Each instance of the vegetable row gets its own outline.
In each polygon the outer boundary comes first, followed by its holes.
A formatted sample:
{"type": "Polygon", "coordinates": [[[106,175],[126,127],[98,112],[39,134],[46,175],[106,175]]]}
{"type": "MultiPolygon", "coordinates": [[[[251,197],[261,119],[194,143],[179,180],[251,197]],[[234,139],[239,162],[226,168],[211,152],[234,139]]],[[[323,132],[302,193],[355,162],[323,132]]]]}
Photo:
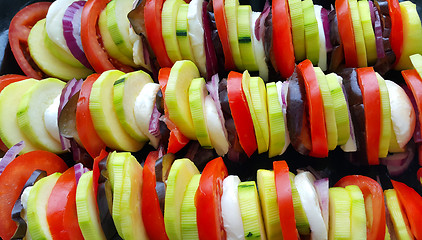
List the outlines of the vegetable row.
{"type": "Polygon", "coordinates": [[[24,8],[11,21],[9,39],[12,51],[20,67],[27,76],[38,79],[51,76],[66,80],[86,77],[94,71],[101,73],[107,70],[118,69],[125,72],[141,69],[154,73],[161,67],[170,67],[179,60],[191,60],[197,65],[202,76],[209,80],[213,75],[231,70],[257,72],[266,81],[270,79],[286,79],[294,73],[295,63],[308,59],[323,70],[339,71],[345,67],[359,67],[374,66],[382,75],[394,67],[397,70],[408,69],[412,67],[409,57],[414,54],[422,54],[422,49],[419,43],[422,39],[422,28],[415,4],[409,1],[401,3],[397,1],[337,0],[332,12],[313,4],[312,0],[301,1],[295,0],[278,0],[273,2],[271,7],[267,2],[262,12],[252,12],[250,5],[240,5],[238,0],[218,0],[211,3],[201,0],[194,0],[186,2],[182,0],[153,0],[132,2],[132,0],[92,0],[86,1],[58,0],[53,3],[37,3],[24,8]],[[31,20],[26,22],[25,16],[31,20]]]}
{"type": "Polygon", "coordinates": [[[8,190],[15,188],[21,190],[9,195],[0,191],[1,214],[0,236],[4,239],[120,239],[281,239],[293,239],[310,237],[314,239],[420,239],[422,233],[419,227],[421,222],[422,197],[413,189],[402,183],[388,180],[382,188],[379,183],[369,177],[354,175],[343,177],[332,188],[327,178],[316,180],[314,175],[307,171],[298,171],[297,176],[290,171],[285,161],[273,161],[273,170],[257,170],[257,181],[242,181],[235,175],[229,175],[221,157],[208,162],[201,174],[194,163],[186,158],[176,160],[173,154],[163,155],[162,151],[154,151],[149,154],[142,167],[135,157],[127,152],[103,152],[95,160],[93,171],[84,168],[80,163],[68,169],[63,167],[64,162],[52,153],[40,151],[33,151],[18,157],[11,162],[0,176],[0,185],[8,190]],[[30,162],[34,157],[44,161],[30,162]],[[9,180],[12,174],[18,181],[9,180]],[[21,168],[27,162],[27,168],[21,168]]]}

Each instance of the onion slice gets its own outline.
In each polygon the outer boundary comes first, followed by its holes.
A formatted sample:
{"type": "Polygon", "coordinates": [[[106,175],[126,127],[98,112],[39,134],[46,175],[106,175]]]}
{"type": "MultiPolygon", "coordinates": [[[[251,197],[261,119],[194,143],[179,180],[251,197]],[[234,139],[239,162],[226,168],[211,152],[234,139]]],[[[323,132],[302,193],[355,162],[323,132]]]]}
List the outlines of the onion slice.
{"type": "Polygon", "coordinates": [[[78,184],[80,177],[85,173],[89,171],[89,169],[85,168],[82,163],[78,163],[74,165],[74,169],[75,175],[76,184],[78,184]]]}
{"type": "Polygon", "coordinates": [[[333,47],[330,40],[330,24],[328,16],[329,12],[328,10],[322,7],[321,10],[321,18],[323,26],[326,42],[326,51],[329,52],[333,49],[333,47]]]}
{"type": "Polygon", "coordinates": [[[265,21],[270,12],[271,8],[268,0],[265,3],[264,8],[260,15],[255,22],[255,31],[254,31],[256,39],[259,41],[263,37],[265,30],[265,21]]]}
{"type": "Polygon", "coordinates": [[[160,116],[161,118],[161,114],[158,110],[156,104],[154,104],[153,110],[152,112],[150,121],[149,126],[149,131],[153,136],[157,137],[160,135],[159,120],[160,116]]]}
{"type": "Polygon", "coordinates": [[[327,231],[328,231],[329,223],[329,180],[328,178],[324,178],[322,179],[316,180],[314,183],[315,188],[318,195],[322,214],[327,231]]]}
{"type": "Polygon", "coordinates": [[[4,170],[7,166],[9,164],[14,160],[19,153],[25,146],[25,145],[24,141],[20,141],[9,149],[5,154],[3,158],[1,159],[0,164],[0,176],[4,170]]]}
{"type": "Polygon", "coordinates": [[[238,187],[240,180],[238,176],[230,175],[223,180],[223,194],[221,198],[221,208],[223,221],[225,230],[227,234],[227,239],[238,240],[245,239],[242,219],[240,209],[238,193],[238,187]]]}
{"type": "MultiPolygon", "coordinates": [[[[58,110],[58,117],[57,121],[59,120],[61,112],[66,104],[68,103],[69,99],[79,91],[80,91],[82,86],[83,80],[79,80],[73,79],[67,83],[63,89],[61,94],[60,97],[60,102],[58,110]]],[[[71,146],[71,145],[68,139],[64,137],[60,134],[60,140],[62,147],[63,150],[68,150],[71,146]]]]}
{"type": "Polygon", "coordinates": [[[213,76],[218,73],[218,65],[217,58],[214,45],[212,39],[212,31],[211,22],[208,13],[207,8],[208,2],[204,0],[203,4],[202,13],[202,19],[204,31],[204,43],[205,47],[206,63],[207,79],[210,79],[211,76],[213,76]]]}
{"type": "Polygon", "coordinates": [[[63,22],[63,34],[68,48],[73,56],[87,68],[92,69],[91,65],[87,59],[83,49],[81,37],[80,33],[81,31],[81,17],[83,8],[86,2],[84,1],[75,1],[67,8],[64,14],[62,22],[63,22]]]}

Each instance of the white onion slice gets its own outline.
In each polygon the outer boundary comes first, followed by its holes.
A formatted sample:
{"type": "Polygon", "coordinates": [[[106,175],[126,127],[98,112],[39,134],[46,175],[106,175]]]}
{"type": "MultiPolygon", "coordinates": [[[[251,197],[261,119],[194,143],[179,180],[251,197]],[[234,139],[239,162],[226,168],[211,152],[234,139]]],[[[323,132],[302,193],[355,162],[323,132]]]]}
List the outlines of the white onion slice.
{"type": "Polygon", "coordinates": [[[310,225],[311,233],[311,239],[316,240],[324,240],[328,239],[328,233],[322,215],[317,193],[314,187],[315,178],[310,172],[306,171],[297,174],[295,178],[295,185],[298,191],[302,204],[310,225]]]}
{"type": "Polygon", "coordinates": [[[210,137],[211,143],[213,147],[219,156],[225,155],[228,151],[229,147],[229,143],[225,133],[225,127],[219,119],[219,117],[215,103],[210,95],[205,97],[205,102],[204,107],[207,129],[210,137]]]}
{"type": "Polygon", "coordinates": [[[244,232],[243,223],[241,215],[238,194],[238,186],[241,181],[238,176],[230,175],[224,179],[223,184],[223,194],[221,198],[222,216],[225,230],[227,234],[227,240],[245,240],[244,232]]]}
{"type": "Polygon", "coordinates": [[[284,153],[289,145],[290,145],[290,141],[289,132],[287,126],[287,115],[286,117],[287,111],[287,101],[286,96],[287,98],[288,85],[288,81],[283,82],[279,81],[276,84],[278,96],[278,99],[282,109],[285,126],[285,144],[282,151],[280,155],[284,153]]]}
{"type": "Polygon", "coordinates": [[[318,5],[314,5],[314,9],[316,18],[318,24],[319,36],[319,56],[318,67],[322,68],[320,69],[326,72],[327,68],[327,57],[326,42],[324,29],[321,17],[321,12],[322,6],[318,5]]]}
{"type": "Polygon", "coordinates": [[[252,12],[251,16],[252,22],[251,20],[252,26],[251,25],[252,33],[252,41],[254,53],[255,61],[258,66],[259,72],[260,77],[266,82],[268,81],[268,67],[265,60],[266,60],[263,42],[261,38],[260,42],[256,37],[255,28],[255,24],[261,13],[259,12],[252,12]]]}
{"type": "Polygon", "coordinates": [[[46,128],[48,132],[56,141],[60,142],[60,137],[58,125],[58,114],[61,94],[59,94],[54,100],[52,104],[45,110],[44,115],[44,123],[46,128]]]}
{"type": "Polygon", "coordinates": [[[204,41],[204,30],[202,18],[202,12],[203,4],[204,0],[192,0],[189,4],[187,18],[188,16],[188,32],[190,39],[192,50],[196,65],[200,71],[203,76],[206,76],[206,59],[204,41]]]}

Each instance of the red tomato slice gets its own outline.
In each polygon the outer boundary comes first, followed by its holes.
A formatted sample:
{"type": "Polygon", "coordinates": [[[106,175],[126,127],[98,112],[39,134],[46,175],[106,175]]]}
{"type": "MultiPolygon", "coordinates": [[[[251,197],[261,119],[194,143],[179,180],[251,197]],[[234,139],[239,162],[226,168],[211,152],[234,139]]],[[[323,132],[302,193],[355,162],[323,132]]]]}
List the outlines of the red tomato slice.
{"type": "Polygon", "coordinates": [[[393,186],[396,191],[402,207],[403,207],[408,219],[410,224],[411,230],[416,239],[422,239],[422,197],[412,188],[403,183],[392,180],[393,186]]]}
{"type": "Polygon", "coordinates": [[[93,169],[93,186],[95,195],[97,195],[98,191],[98,180],[101,174],[99,167],[99,162],[108,156],[108,152],[103,149],[98,156],[94,158],[93,169]]]}
{"type": "Polygon", "coordinates": [[[385,237],[385,228],[386,224],[385,213],[385,207],[383,191],[380,185],[374,180],[368,177],[359,175],[351,175],[342,178],[334,185],[337,187],[345,187],[349,185],[357,185],[363,193],[365,199],[371,198],[372,204],[372,209],[367,209],[367,211],[372,211],[373,221],[371,225],[372,229],[368,229],[367,234],[368,240],[383,240],[385,237]]]}
{"type": "Polygon", "coordinates": [[[359,85],[361,89],[363,101],[365,116],[367,151],[368,164],[373,165],[379,165],[379,146],[381,127],[381,106],[380,93],[378,81],[375,73],[372,67],[365,67],[356,69],[357,72],[359,85]]]}
{"type": "Polygon", "coordinates": [[[199,239],[210,240],[226,239],[226,234],[221,213],[221,197],[223,193],[223,179],[228,176],[228,172],[222,158],[220,157],[209,162],[204,169],[201,176],[199,186],[195,196],[195,201],[197,212],[197,222],[199,239]]]}
{"type": "Polygon", "coordinates": [[[233,72],[233,71],[229,73],[227,80],[227,91],[229,100],[229,104],[232,115],[235,125],[236,131],[238,135],[240,144],[245,152],[249,157],[255,152],[257,148],[257,144],[252,120],[246,98],[243,91],[242,86],[242,79],[243,75],[241,73],[233,72]]]}
{"type": "MultiPolygon", "coordinates": [[[[12,74],[8,74],[6,75],[0,76],[0,92],[8,85],[14,82],[15,82],[27,79],[28,77],[20,75],[12,74]]],[[[4,152],[8,151],[8,147],[3,143],[1,139],[0,140],[0,150],[4,152]]]]}
{"type": "Polygon", "coordinates": [[[89,108],[89,99],[93,83],[97,80],[100,74],[92,74],[86,79],[82,85],[77,105],[76,114],[76,127],[80,140],[84,147],[91,156],[92,158],[96,158],[106,147],[105,143],[100,138],[95,130],[89,108]]]}
{"type": "Polygon", "coordinates": [[[166,87],[171,70],[171,68],[169,68],[165,67],[167,68],[162,68],[159,70],[158,81],[160,85],[161,90],[163,95],[163,97],[165,97],[165,93],[166,87]]]}
{"type": "Polygon", "coordinates": [[[312,148],[309,155],[315,157],[319,157],[319,158],[328,156],[328,146],[326,130],[325,123],[325,119],[323,102],[322,97],[319,86],[313,66],[310,60],[306,59],[298,65],[298,70],[299,75],[303,78],[305,84],[307,101],[308,101],[309,115],[312,148]]]}
{"type": "MultiPolygon", "coordinates": [[[[415,99],[418,110],[419,116],[418,114],[419,123],[422,127],[422,79],[419,75],[417,71],[414,69],[410,70],[405,70],[401,72],[403,77],[406,82],[407,86],[409,87],[412,92],[415,99]]],[[[422,165],[422,156],[420,153],[419,156],[419,164],[422,165]]],[[[419,151],[421,151],[421,148],[419,144],[419,151]]]]}
{"type": "Polygon", "coordinates": [[[349,8],[348,0],[336,0],[335,3],[335,8],[337,16],[338,24],[338,29],[341,41],[341,44],[343,47],[345,58],[345,62],[347,67],[358,67],[358,61],[356,47],[353,27],[350,9],[349,8]]]}
{"type": "Polygon", "coordinates": [[[161,15],[163,4],[165,0],[147,0],[144,7],[144,16],[145,28],[148,40],[149,43],[157,58],[158,63],[162,67],[171,67],[173,64],[169,57],[167,53],[162,35],[162,26],[161,15]]]}
{"type": "Polygon", "coordinates": [[[81,38],[84,51],[87,58],[89,62],[94,69],[97,73],[101,73],[105,71],[114,69],[118,69],[124,72],[132,72],[133,68],[129,67],[110,57],[104,48],[102,44],[101,36],[98,29],[97,24],[100,13],[105,9],[107,5],[110,0],[88,0],[85,5],[82,12],[81,23],[81,38]]]}
{"type": "Polygon", "coordinates": [[[217,30],[223,50],[225,59],[225,69],[228,70],[232,70],[236,69],[232,55],[230,45],[228,34],[227,19],[226,20],[225,5],[225,0],[214,0],[213,2],[213,6],[217,30]]]}
{"type": "Polygon", "coordinates": [[[394,64],[397,64],[402,54],[403,46],[403,21],[402,19],[400,6],[398,0],[388,0],[389,13],[391,20],[391,30],[390,39],[391,47],[393,51],[396,56],[396,59],[394,64]]]}
{"type": "Polygon", "coordinates": [[[287,78],[292,75],[295,67],[295,59],[292,39],[291,26],[291,22],[289,12],[289,8],[286,0],[273,0],[272,4],[273,30],[273,50],[275,57],[277,68],[283,78],[287,78]]]}
{"type": "Polygon", "coordinates": [[[277,197],[280,221],[282,231],[283,239],[297,239],[298,233],[296,226],[291,188],[291,184],[289,174],[289,167],[285,161],[274,161],[273,164],[277,197]]]}
{"type": "Polygon", "coordinates": [[[164,218],[159,205],[159,199],[156,190],[156,183],[155,164],[157,159],[161,157],[160,151],[153,151],[148,154],[145,162],[143,170],[142,201],[142,216],[145,228],[145,229],[150,240],[164,240],[168,239],[165,229],[164,218]]]}
{"type": "Polygon", "coordinates": [[[33,60],[29,52],[27,40],[31,29],[38,21],[45,18],[51,2],[38,2],[27,6],[18,12],[13,18],[10,24],[9,29],[9,41],[11,49],[16,60],[18,64],[24,73],[29,77],[37,79],[41,79],[46,76],[40,69],[33,60]]]}
{"type": "Polygon", "coordinates": [[[48,201],[46,215],[47,213],[47,220],[53,239],[58,239],[63,240],[84,239],[81,232],[78,224],[76,208],[76,189],[77,185],[76,183],[74,167],[72,167],[62,174],[57,181],[55,186],[54,186],[48,201]]]}
{"type": "Polygon", "coordinates": [[[1,222],[0,227],[0,237],[3,239],[10,239],[16,230],[16,223],[11,218],[11,214],[14,204],[19,197],[20,193],[26,182],[33,172],[38,169],[46,171],[48,175],[57,172],[64,172],[68,168],[64,161],[59,157],[52,153],[44,151],[34,151],[19,156],[8,165],[0,176],[0,218],[1,222]]]}

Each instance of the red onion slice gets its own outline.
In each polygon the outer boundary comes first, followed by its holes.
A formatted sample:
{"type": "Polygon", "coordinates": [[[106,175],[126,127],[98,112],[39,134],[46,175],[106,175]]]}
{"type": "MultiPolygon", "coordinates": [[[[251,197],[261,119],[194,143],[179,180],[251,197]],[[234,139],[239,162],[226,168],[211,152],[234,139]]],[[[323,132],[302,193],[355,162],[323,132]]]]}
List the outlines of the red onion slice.
{"type": "Polygon", "coordinates": [[[66,10],[62,21],[63,23],[63,34],[67,45],[69,49],[73,56],[87,68],[92,69],[90,64],[85,55],[82,45],[80,33],[81,29],[81,17],[83,8],[86,2],[84,1],[74,1],[66,10]]]}
{"type": "Polygon", "coordinates": [[[375,26],[375,16],[374,5],[372,1],[367,2],[369,3],[370,12],[372,25],[373,29],[375,26]]]}
{"type": "MultiPolygon", "coordinates": [[[[73,79],[67,83],[63,89],[60,98],[60,102],[58,110],[58,120],[59,120],[61,112],[71,97],[79,91],[81,90],[81,85],[82,87],[83,80],[79,80],[73,79]]],[[[68,139],[64,137],[60,134],[60,139],[63,151],[64,150],[68,150],[71,146],[71,145],[68,139]]]]}
{"type": "Polygon", "coordinates": [[[89,171],[89,169],[85,168],[82,163],[78,163],[74,165],[74,169],[75,175],[76,184],[78,184],[80,177],[85,173],[89,171]]]}
{"type": "Polygon", "coordinates": [[[209,93],[215,104],[220,121],[224,130],[225,135],[227,138],[227,131],[225,127],[225,121],[224,116],[222,110],[221,104],[219,100],[219,83],[220,81],[217,73],[211,77],[211,81],[206,84],[206,87],[209,93]]]}
{"type": "Polygon", "coordinates": [[[156,106],[156,104],[154,104],[153,110],[152,112],[150,121],[149,126],[149,131],[153,136],[157,137],[160,135],[159,120],[161,116],[161,114],[158,110],[156,106]]]}
{"type": "Polygon", "coordinates": [[[271,8],[271,7],[268,0],[265,3],[264,8],[260,15],[257,19],[255,23],[255,35],[257,40],[260,41],[260,40],[263,36],[265,31],[265,21],[270,12],[271,8]]]}
{"type": "Polygon", "coordinates": [[[376,40],[377,56],[380,59],[385,57],[385,53],[383,40],[382,29],[382,25],[381,21],[380,16],[377,9],[372,3],[372,1],[369,1],[370,11],[375,13],[374,14],[375,18],[374,23],[374,32],[376,40]]]}
{"type": "Polygon", "coordinates": [[[320,206],[323,218],[328,231],[329,217],[329,180],[328,178],[324,178],[322,179],[316,180],[314,183],[315,188],[317,192],[319,199],[320,206]]]}
{"type": "Polygon", "coordinates": [[[330,39],[330,24],[328,16],[329,12],[327,9],[323,8],[321,8],[321,18],[324,31],[326,46],[326,50],[327,52],[331,51],[333,47],[332,46],[330,39]]]}
{"type": "Polygon", "coordinates": [[[202,19],[204,31],[204,40],[206,59],[206,63],[207,79],[208,79],[215,74],[218,73],[218,63],[216,54],[214,46],[212,39],[212,31],[211,22],[208,13],[207,8],[208,2],[204,0],[203,4],[202,13],[202,19]]]}
{"type": "Polygon", "coordinates": [[[409,142],[404,153],[396,153],[380,159],[380,163],[387,166],[387,168],[391,176],[396,176],[400,175],[406,171],[413,160],[415,155],[415,145],[413,142],[409,142]]]}
{"type": "Polygon", "coordinates": [[[5,154],[0,162],[0,176],[4,170],[7,166],[9,164],[14,160],[19,153],[25,146],[25,145],[24,141],[20,141],[20,142],[11,147],[5,154]]]}

